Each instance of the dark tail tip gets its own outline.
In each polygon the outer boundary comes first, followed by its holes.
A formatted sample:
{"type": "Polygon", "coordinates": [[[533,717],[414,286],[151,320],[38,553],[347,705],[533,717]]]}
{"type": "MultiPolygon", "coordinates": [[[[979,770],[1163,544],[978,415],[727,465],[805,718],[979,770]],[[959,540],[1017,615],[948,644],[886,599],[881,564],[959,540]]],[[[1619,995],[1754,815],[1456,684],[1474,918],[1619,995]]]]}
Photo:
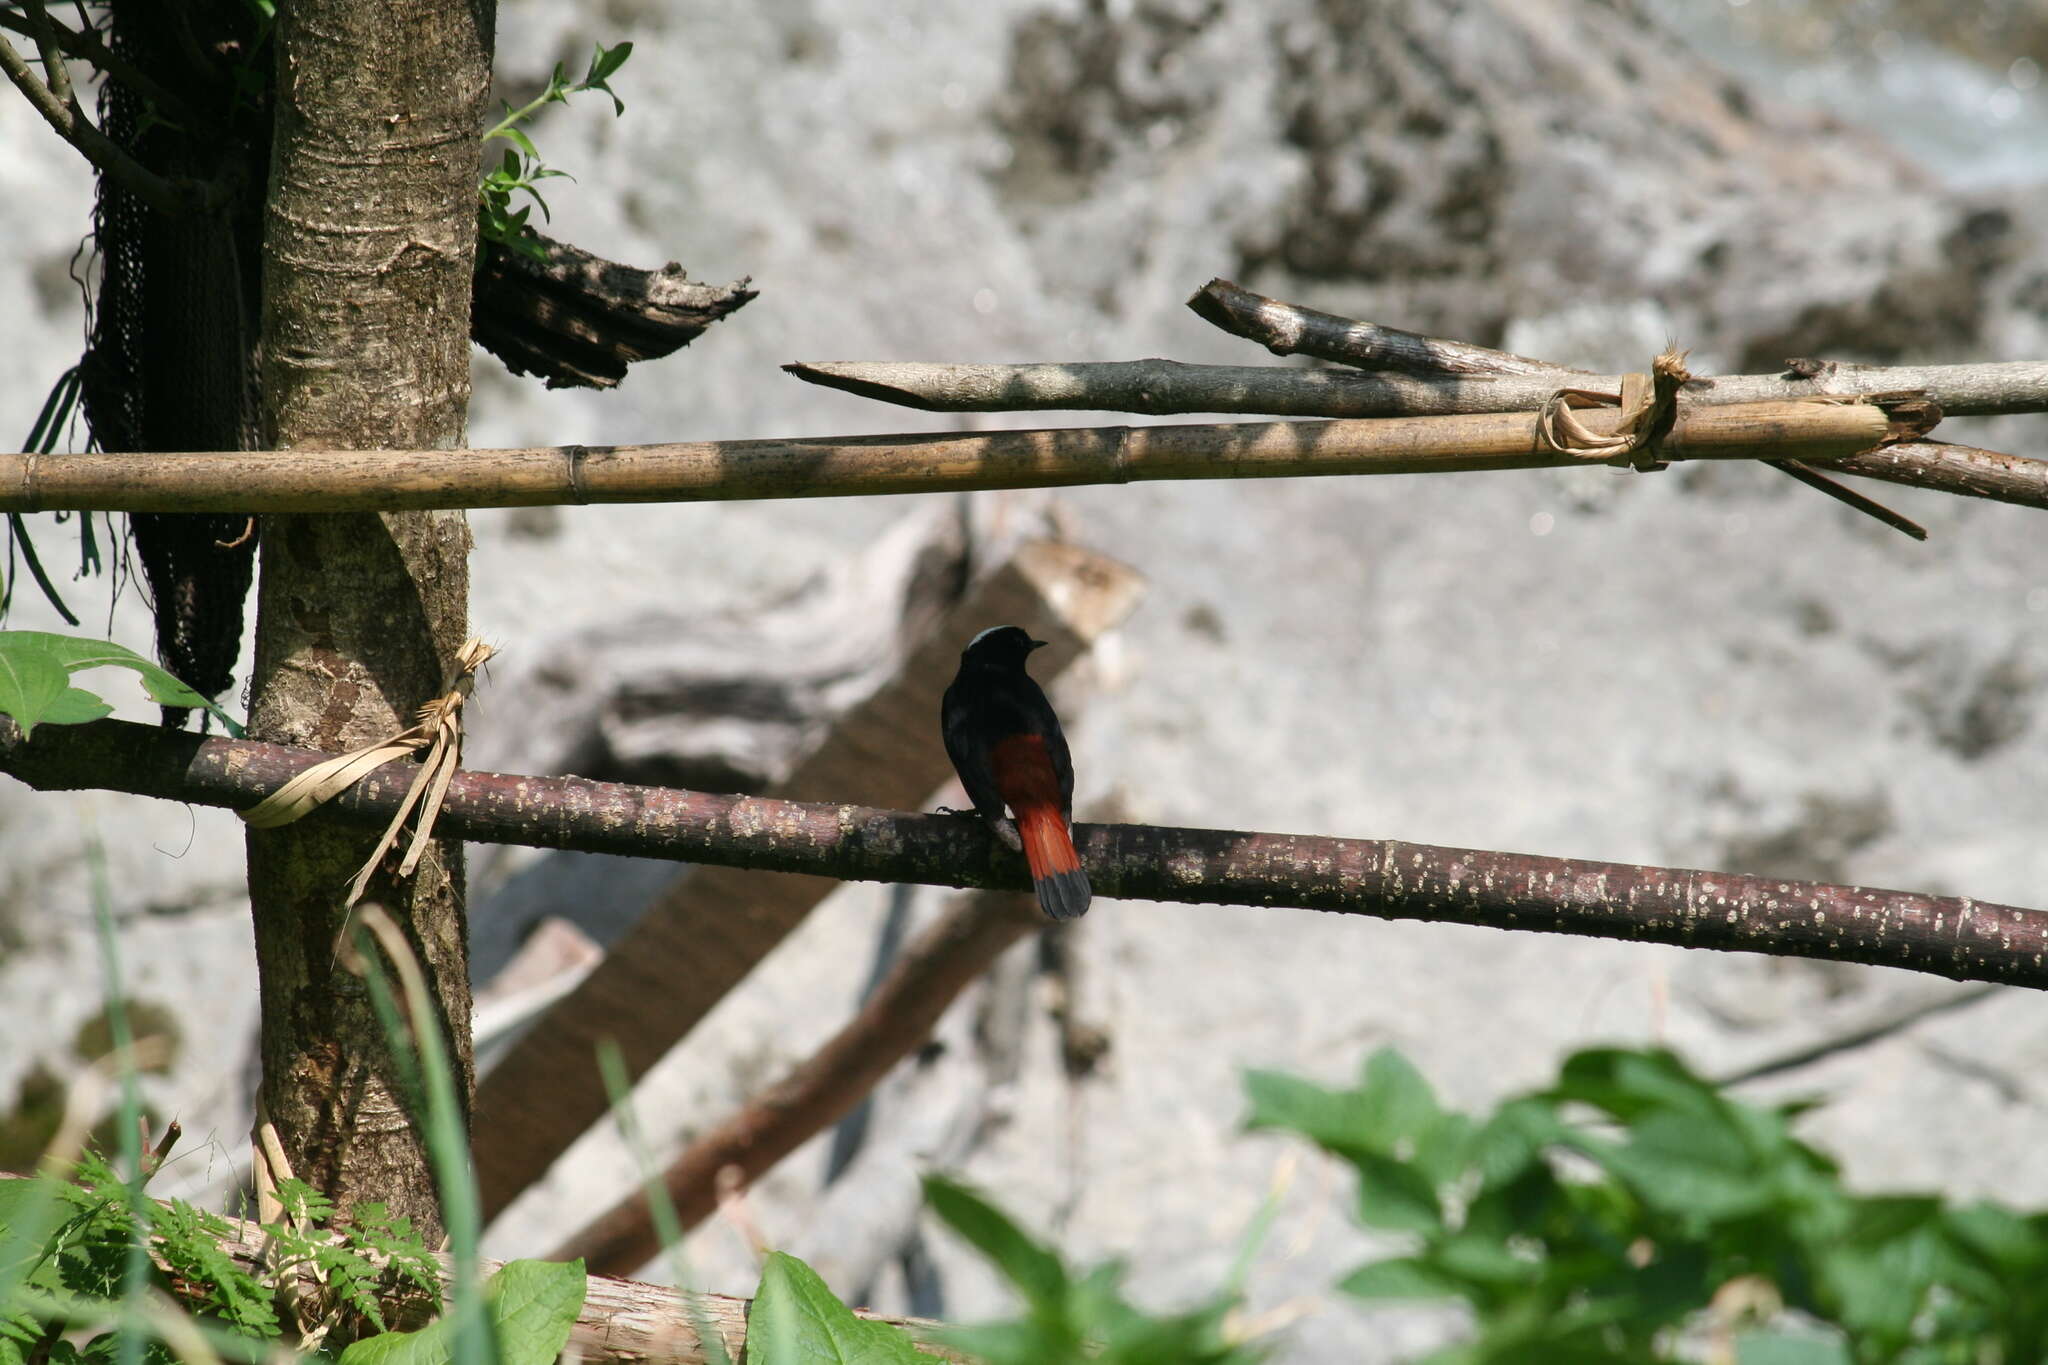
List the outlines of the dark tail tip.
{"type": "Polygon", "coordinates": [[[1077,918],[1086,912],[1092,900],[1092,890],[1084,871],[1076,868],[1036,879],[1033,885],[1041,908],[1048,917],[1056,921],[1065,921],[1077,918]]]}

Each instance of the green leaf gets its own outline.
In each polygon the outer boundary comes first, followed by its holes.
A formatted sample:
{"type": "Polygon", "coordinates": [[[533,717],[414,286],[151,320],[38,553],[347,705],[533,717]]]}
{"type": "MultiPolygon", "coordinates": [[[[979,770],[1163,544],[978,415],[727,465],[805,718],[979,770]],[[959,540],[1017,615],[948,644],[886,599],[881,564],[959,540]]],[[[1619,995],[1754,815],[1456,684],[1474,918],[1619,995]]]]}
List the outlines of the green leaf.
{"type": "Polygon", "coordinates": [[[1578,1136],[1569,1144],[1596,1161],[1652,1208],[1712,1223],[1748,1216],[1774,1204],[1776,1193],[1739,1135],[1725,1124],[1675,1112],[1657,1112],[1638,1119],[1627,1143],[1610,1144],[1578,1136]]]}
{"type": "Polygon", "coordinates": [[[1361,1092],[1382,1130],[1390,1135],[1416,1137],[1426,1132],[1438,1122],[1442,1112],[1426,1079],[1402,1054],[1390,1047],[1382,1047],[1370,1055],[1364,1068],[1361,1092]]]}
{"type": "Polygon", "coordinates": [[[1727,1104],[1707,1081],[1693,1074],[1676,1055],[1664,1049],[1632,1050],[1609,1048],[1585,1049],[1566,1059],[1556,1085],[1547,1094],[1548,1098],[1576,1100],[1595,1106],[1625,1122],[1655,1110],[1671,1110],[1705,1115],[1727,1104]]]}
{"type": "Polygon", "coordinates": [[[1432,1299],[1463,1296],[1468,1286],[1455,1277],[1417,1257],[1399,1257],[1365,1264],[1340,1281],[1336,1287],[1343,1293],[1365,1299],[1432,1299]]]}
{"type": "Polygon", "coordinates": [[[1442,1228],[1442,1213],[1433,1184],[1414,1166],[1368,1152],[1354,1152],[1347,1156],[1358,1172],[1359,1220],[1370,1227],[1413,1232],[1435,1232],[1442,1228]]]}
{"type": "MultiPolygon", "coordinates": [[[[518,151],[528,158],[538,159],[539,155],[537,148],[526,133],[515,126],[504,129],[498,136],[510,141],[518,151]]],[[[516,170],[518,163],[513,161],[510,166],[516,170]]],[[[506,154],[508,159],[513,155],[509,148],[506,154]]]]}
{"type": "Polygon", "coordinates": [[[45,1254],[58,1227],[77,1213],[62,1182],[40,1177],[0,1181],[0,1304],[10,1303],[15,1289],[25,1285],[51,1294],[61,1289],[53,1257],[45,1254]]]}
{"type": "MultiPolygon", "coordinates": [[[[0,635],[0,712],[12,717],[22,730],[24,737],[32,736],[35,725],[51,720],[53,710],[61,711],[63,698],[69,689],[68,674],[62,664],[42,653],[18,646],[10,647],[9,637],[23,633],[10,632],[0,635]]],[[[71,723],[59,718],[52,723],[71,723]]]]}
{"type": "Polygon", "coordinates": [[[588,1284],[583,1260],[562,1263],[528,1259],[509,1262],[490,1278],[485,1291],[487,1305],[496,1323],[500,1365],[552,1365],[561,1353],[584,1302],[588,1284]]]}
{"type": "Polygon", "coordinates": [[[76,724],[102,717],[112,710],[91,693],[80,689],[62,689],[44,698],[28,720],[11,706],[10,677],[27,679],[26,686],[47,694],[49,686],[48,666],[54,665],[66,674],[107,666],[126,668],[138,674],[148,698],[163,706],[205,709],[217,717],[232,736],[241,737],[244,728],[222,709],[143,656],[113,642],[34,631],[0,631],[0,710],[14,716],[26,732],[36,723],[76,724]]]}
{"type": "Polygon", "coordinates": [[[1373,1148],[1370,1136],[1375,1119],[1360,1091],[1333,1091],[1306,1080],[1279,1072],[1252,1070],[1245,1072],[1244,1085],[1251,1108],[1244,1125],[1250,1130],[1277,1129],[1295,1132],[1330,1150],[1344,1154],[1373,1148]]]}
{"type": "Polygon", "coordinates": [[[1952,1240],[2003,1272],[2014,1275],[2038,1274],[2048,1255],[2048,1228],[2040,1226],[2041,1218],[2025,1219],[1998,1205],[1980,1202],[1947,1211],[1944,1219],[1952,1240]]]}
{"type": "Polygon", "coordinates": [[[1520,1254],[1498,1240],[1488,1237],[1459,1233],[1432,1243],[1428,1258],[1435,1268],[1463,1283],[1508,1288],[1532,1283],[1542,1278],[1549,1268],[1545,1263],[1520,1254]]]}
{"type": "Polygon", "coordinates": [[[595,53],[585,79],[585,85],[595,85],[607,79],[621,68],[632,55],[634,44],[628,39],[608,49],[601,44],[595,45],[595,53]]]}
{"type": "Polygon", "coordinates": [[[926,1176],[923,1183],[926,1204],[951,1229],[990,1260],[1004,1277],[1034,1306],[1050,1308],[1059,1304],[1065,1297],[1070,1283],[1064,1266],[1056,1255],[1034,1241],[1003,1213],[959,1184],[938,1176],[926,1176]]]}
{"type": "Polygon", "coordinates": [[[820,1362],[836,1362],[840,1365],[920,1365],[930,1359],[919,1352],[907,1333],[890,1324],[859,1318],[834,1295],[807,1265],[786,1253],[772,1252],[768,1256],[748,1320],[747,1360],[755,1365],[815,1365],[820,1362]]]}
{"type": "Polygon", "coordinates": [[[1745,1333],[1736,1338],[1736,1365],[1851,1365],[1852,1358],[1843,1342],[1834,1336],[1798,1335],[1781,1332],[1768,1331],[1745,1333]]]}
{"type": "MultiPolygon", "coordinates": [[[[521,1260],[507,1263],[484,1286],[485,1310],[494,1328],[500,1365],[554,1365],[583,1304],[587,1280],[582,1260],[564,1263],[521,1260]]],[[[415,1332],[388,1332],[360,1339],[344,1349],[338,1365],[450,1365],[454,1358],[454,1319],[445,1316],[415,1332]]]]}
{"type": "Polygon", "coordinates": [[[333,1203],[325,1194],[304,1181],[291,1177],[286,1177],[277,1182],[276,1193],[279,1203],[288,1218],[324,1222],[333,1214],[333,1203]]]}

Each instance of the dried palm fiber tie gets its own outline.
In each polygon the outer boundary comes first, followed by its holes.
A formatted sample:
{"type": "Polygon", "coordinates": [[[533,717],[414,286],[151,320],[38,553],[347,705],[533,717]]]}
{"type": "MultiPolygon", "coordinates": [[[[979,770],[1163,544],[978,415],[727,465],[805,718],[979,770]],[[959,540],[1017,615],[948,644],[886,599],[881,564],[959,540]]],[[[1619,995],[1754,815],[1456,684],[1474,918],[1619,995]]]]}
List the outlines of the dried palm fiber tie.
{"type": "Polygon", "coordinates": [[[402,825],[417,805],[421,813],[398,873],[411,876],[432,836],[432,828],[460,759],[462,707],[473,690],[476,671],[497,652],[493,647],[474,637],[463,645],[442,695],[419,709],[419,722],[400,733],[320,763],[300,773],[255,806],[239,814],[253,828],[275,828],[294,822],[386,763],[425,748],[427,753],[418,773],[375,848],[350,885],[345,905],[352,905],[360,898],[371,875],[392,847],[402,825]]]}
{"type": "Polygon", "coordinates": [[[1686,352],[1668,350],[1654,358],[1650,374],[1624,375],[1620,394],[1566,387],[1552,394],[1538,413],[1537,434],[1541,450],[1574,458],[1628,464],[1640,471],[1663,469],[1667,463],[1657,458],[1657,449],[1675,421],[1678,389],[1693,377],[1684,365],[1686,352]],[[1573,407],[1621,406],[1623,419],[1612,434],[1592,431],[1574,416],[1573,407]]]}
{"type": "MultiPolygon", "coordinates": [[[[1623,376],[1620,394],[1568,387],[1554,392],[1538,412],[1537,431],[1538,449],[1574,458],[1628,466],[1644,472],[1667,468],[1669,463],[1658,458],[1659,447],[1676,422],[1678,389],[1695,377],[1684,367],[1685,352],[1667,350],[1654,359],[1650,375],[1635,373],[1623,376]],[[1572,408],[1617,406],[1624,412],[1613,434],[1596,433],[1574,416],[1572,408]]],[[[1761,462],[1915,539],[1927,540],[1923,526],[1793,460],[1767,459],[1761,462]]],[[[1838,404],[1912,398],[1911,394],[1881,395],[1808,395],[1808,401],[1838,404]]]]}

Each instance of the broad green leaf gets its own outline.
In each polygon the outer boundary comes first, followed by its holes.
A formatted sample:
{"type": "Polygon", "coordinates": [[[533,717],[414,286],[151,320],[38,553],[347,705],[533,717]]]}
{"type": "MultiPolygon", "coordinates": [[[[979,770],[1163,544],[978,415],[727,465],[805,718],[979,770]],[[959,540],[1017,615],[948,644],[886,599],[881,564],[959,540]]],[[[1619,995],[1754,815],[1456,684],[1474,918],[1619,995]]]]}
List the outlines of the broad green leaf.
{"type": "MultiPolygon", "coordinates": [[[[500,1365],[551,1365],[558,1357],[582,1306],[587,1282],[582,1260],[564,1263],[524,1260],[506,1263],[484,1286],[485,1310],[494,1328],[500,1365]]],[[[338,1365],[450,1365],[454,1358],[454,1321],[445,1315],[419,1331],[383,1333],[358,1340],[344,1349],[338,1365]]]]}
{"type": "Polygon", "coordinates": [[[633,43],[628,39],[608,48],[600,44],[596,46],[596,51],[589,69],[587,83],[595,83],[607,79],[619,70],[632,55],[633,43]]]}
{"type": "Polygon", "coordinates": [[[1851,1365],[1852,1358],[1843,1342],[1839,1338],[1765,1331],[1745,1333],[1736,1338],[1736,1365],[1851,1365]]]}
{"type": "Polygon", "coordinates": [[[941,1328],[934,1332],[934,1340],[984,1365],[1039,1365],[1044,1362],[1078,1358],[1084,1346],[1076,1335],[1063,1330],[1065,1325],[1035,1316],[1031,1318],[941,1328]]]}
{"type": "Polygon", "coordinates": [[[1249,1129],[1278,1129],[1297,1133],[1328,1149],[1342,1153],[1372,1149],[1373,1115],[1360,1091],[1333,1091],[1301,1078],[1274,1071],[1252,1070],[1245,1072],[1244,1085],[1251,1108],[1244,1125],[1249,1129]]]}
{"type": "MultiPolygon", "coordinates": [[[[136,672],[148,697],[162,706],[205,709],[217,717],[232,736],[241,737],[244,729],[230,715],[153,662],[115,642],[34,631],[0,631],[0,709],[14,715],[27,731],[30,724],[8,706],[4,693],[9,665],[40,670],[45,666],[21,662],[40,658],[69,674],[110,665],[136,672]]],[[[48,701],[36,719],[53,723],[80,723],[106,715],[111,708],[85,715],[94,705],[104,705],[90,693],[75,688],[76,698],[61,693],[61,718],[50,713],[48,701]]],[[[43,686],[47,687],[47,673],[38,671],[43,686]]]]}
{"type": "Polygon", "coordinates": [[[1053,1308],[1066,1296],[1069,1282],[1064,1266],[1056,1255],[1034,1241],[1004,1214],[961,1185],[937,1176],[927,1176],[923,1183],[926,1203],[951,1229],[990,1260],[1009,1283],[1036,1307],[1053,1308]]]}
{"type": "Polygon", "coordinates": [[[1852,1202],[1847,1239],[1864,1245],[1889,1241],[1942,1221],[1942,1202],[1938,1197],[1913,1195],[1888,1195],[1859,1198],[1852,1202]]]}
{"type": "Polygon", "coordinates": [[[2036,1272],[2048,1257],[2048,1227],[2044,1227],[2038,1215],[2033,1219],[2024,1218],[2001,1206],[1981,1202],[1948,1211],[1944,1218],[1953,1238],[2006,1273],[2036,1272]]]}
{"type": "Polygon", "coordinates": [[[801,1261],[783,1252],[769,1254],[748,1319],[747,1361],[755,1365],[922,1365],[930,1359],[919,1352],[906,1332],[890,1324],[860,1318],[832,1294],[821,1279],[801,1261]]]}
{"type": "Polygon", "coordinates": [[[1726,1105],[1710,1084],[1690,1071],[1676,1055],[1662,1049],[1635,1051],[1611,1048],[1584,1049],[1568,1058],[1561,1069],[1557,1084],[1546,1094],[1548,1098],[1577,1100],[1599,1108],[1626,1122],[1653,1110],[1673,1110],[1706,1115],[1726,1105]]]}
{"type": "MultiPolygon", "coordinates": [[[[0,712],[12,717],[22,730],[25,737],[32,735],[35,726],[51,719],[51,713],[69,688],[68,674],[63,665],[45,653],[20,645],[10,647],[9,637],[27,633],[9,632],[0,635],[0,712]]],[[[60,719],[54,723],[67,723],[60,719]]]]}
{"type": "Polygon", "coordinates": [[[1337,1288],[1342,1292],[1359,1298],[1416,1300],[1464,1296],[1468,1286],[1456,1277],[1416,1257],[1399,1257],[1365,1264],[1338,1282],[1337,1288]]]}
{"type": "Polygon", "coordinates": [[[0,1180],[0,1304],[12,1303],[15,1290],[25,1285],[47,1293],[62,1293],[55,1257],[44,1254],[54,1232],[77,1211],[64,1196],[64,1184],[45,1178],[0,1180]]]}
{"type": "Polygon", "coordinates": [[[1359,1218],[1367,1226],[1401,1231],[1434,1232],[1442,1227],[1442,1214],[1434,1186],[1411,1165],[1368,1152],[1353,1152],[1346,1157],[1357,1170],[1359,1182],[1359,1218]]]}
{"type": "Polygon", "coordinates": [[[1434,1127],[1443,1114],[1426,1079],[1402,1054],[1390,1047],[1382,1047],[1370,1055],[1364,1068],[1360,1094],[1382,1140],[1398,1137],[1417,1138],[1434,1127]]]}
{"type": "Polygon", "coordinates": [[[1937,1234],[1927,1228],[1882,1244],[1833,1246],[1823,1252],[1819,1280],[1834,1299],[1832,1318],[1858,1343],[1886,1341],[1904,1344],[1934,1280],[1940,1253],[1937,1234]]]}
{"type": "Polygon", "coordinates": [[[1542,1277],[1547,1267],[1543,1262],[1518,1254],[1499,1241],[1492,1238],[1460,1233],[1432,1243],[1428,1256],[1430,1263],[1441,1272],[1462,1282],[1507,1287],[1531,1283],[1542,1277]]]}
{"type": "Polygon", "coordinates": [[[1745,1143],[1730,1127],[1699,1117],[1664,1111],[1640,1118],[1626,1143],[1608,1144],[1575,1137],[1571,1145],[1596,1161],[1651,1207],[1710,1223],[1747,1216],[1774,1204],[1774,1192],[1745,1143]]]}
{"type": "Polygon", "coordinates": [[[451,1320],[445,1316],[418,1330],[406,1332],[386,1332],[361,1338],[348,1345],[341,1354],[338,1365],[453,1365],[453,1330],[451,1320]]]}
{"type": "Polygon", "coordinates": [[[554,1365],[584,1304],[587,1284],[584,1261],[554,1262],[524,1258],[507,1263],[486,1283],[486,1303],[496,1325],[500,1365],[554,1365]]]}

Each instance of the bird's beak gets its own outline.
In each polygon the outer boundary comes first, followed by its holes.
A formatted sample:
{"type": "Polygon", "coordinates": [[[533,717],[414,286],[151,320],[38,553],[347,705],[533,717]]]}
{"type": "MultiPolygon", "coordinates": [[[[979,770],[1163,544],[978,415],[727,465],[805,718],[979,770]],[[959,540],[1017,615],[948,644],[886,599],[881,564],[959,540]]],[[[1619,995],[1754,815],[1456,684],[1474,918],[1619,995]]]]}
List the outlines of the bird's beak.
{"type": "Polygon", "coordinates": [[[1028,645],[1029,649],[1033,650],[1046,646],[1048,642],[1041,640],[1029,640],[1028,645]]]}

